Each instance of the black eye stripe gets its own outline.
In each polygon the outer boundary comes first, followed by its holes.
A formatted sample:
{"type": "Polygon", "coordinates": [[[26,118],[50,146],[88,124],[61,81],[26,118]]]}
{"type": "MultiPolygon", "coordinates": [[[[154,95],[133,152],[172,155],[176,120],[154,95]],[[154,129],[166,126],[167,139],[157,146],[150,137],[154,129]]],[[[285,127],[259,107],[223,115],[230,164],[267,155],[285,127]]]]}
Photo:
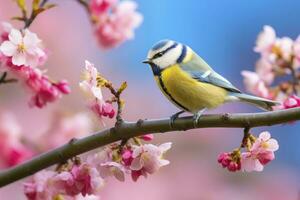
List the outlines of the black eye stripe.
{"type": "Polygon", "coordinates": [[[177,48],[175,47],[179,44],[178,43],[174,43],[174,44],[165,50],[157,53],[151,58],[153,59],[158,58],[162,56],[170,50],[174,48],[177,48]]]}

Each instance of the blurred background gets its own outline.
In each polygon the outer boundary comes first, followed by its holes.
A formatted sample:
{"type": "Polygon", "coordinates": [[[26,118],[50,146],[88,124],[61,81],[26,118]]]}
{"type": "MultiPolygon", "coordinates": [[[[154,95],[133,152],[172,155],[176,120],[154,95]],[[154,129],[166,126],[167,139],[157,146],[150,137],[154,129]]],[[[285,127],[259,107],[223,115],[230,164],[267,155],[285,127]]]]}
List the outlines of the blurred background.
{"type": "MultiPolygon", "coordinates": [[[[18,84],[0,87],[0,108],[13,112],[21,125],[23,132],[33,139],[47,129],[53,116],[58,110],[70,113],[86,111],[84,98],[78,87],[81,72],[86,59],[95,64],[100,72],[117,86],[126,79],[128,87],[124,94],[126,101],[124,116],[125,120],[136,120],[140,118],[160,118],[167,117],[178,111],[158,90],[149,67],[140,63],[146,56],[148,49],[157,41],[166,38],[177,40],[190,46],[221,74],[227,78],[240,89],[244,90],[240,70],[253,70],[258,56],[253,50],[257,35],[265,24],[273,26],[279,36],[288,36],[294,39],[300,34],[299,17],[300,0],[257,0],[249,1],[233,0],[229,1],[205,0],[196,0],[176,1],[168,0],[145,1],[137,0],[139,12],[145,17],[142,25],[137,29],[134,40],[128,41],[116,49],[104,50],[98,46],[84,9],[73,0],[57,1],[52,0],[60,5],[56,8],[52,9],[39,16],[30,29],[38,34],[50,52],[46,67],[50,76],[56,79],[67,79],[71,82],[72,93],[56,103],[49,105],[44,109],[30,109],[27,105],[28,98],[18,84]]],[[[276,153],[276,159],[260,173],[231,173],[221,168],[216,161],[220,152],[229,151],[238,146],[243,134],[243,129],[202,129],[156,135],[155,144],[172,141],[173,147],[167,157],[172,163],[147,179],[142,178],[135,184],[128,178],[125,184],[110,180],[101,193],[101,199],[113,200],[126,199],[136,200],[140,199],[149,200],[194,200],[202,199],[206,200],[223,199],[229,200],[252,199],[262,200],[269,199],[299,199],[300,180],[299,167],[300,169],[299,123],[252,129],[253,133],[258,134],[264,130],[270,131],[273,137],[279,141],[280,148],[276,153]]],[[[20,13],[15,4],[8,0],[0,0],[0,21],[9,21],[11,17],[20,13]]],[[[21,182],[0,189],[1,199],[24,199],[21,182]]],[[[257,112],[256,108],[241,104],[229,104],[210,112],[216,113],[257,112]]],[[[103,129],[100,125],[95,125],[95,130],[103,129]]],[[[109,127],[112,122],[108,120],[106,123],[109,127]]],[[[14,23],[17,28],[21,24],[14,23]]]]}

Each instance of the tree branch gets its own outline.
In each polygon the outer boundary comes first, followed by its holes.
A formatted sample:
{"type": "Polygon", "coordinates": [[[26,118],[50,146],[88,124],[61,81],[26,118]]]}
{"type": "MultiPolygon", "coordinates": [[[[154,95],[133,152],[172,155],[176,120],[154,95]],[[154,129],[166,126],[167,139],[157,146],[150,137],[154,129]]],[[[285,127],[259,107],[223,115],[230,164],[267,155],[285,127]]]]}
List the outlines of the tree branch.
{"type": "MultiPolygon", "coordinates": [[[[125,140],[134,137],[151,133],[160,133],[172,131],[184,131],[190,129],[194,129],[193,117],[183,117],[176,120],[171,128],[170,126],[170,119],[146,120],[140,120],[136,122],[125,122],[116,127],[104,130],[81,139],[74,139],[70,142],[58,148],[42,154],[24,163],[7,170],[0,172],[0,187],[2,187],[23,178],[33,174],[54,164],[61,163],[75,156],[120,140],[125,140]]],[[[286,123],[291,121],[300,120],[300,108],[293,108],[291,109],[278,111],[257,113],[237,114],[204,115],[200,119],[197,128],[214,128],[218,127],[239,128],[250,128],[262,126],[270,126],[278,124],[286,123]]]]}

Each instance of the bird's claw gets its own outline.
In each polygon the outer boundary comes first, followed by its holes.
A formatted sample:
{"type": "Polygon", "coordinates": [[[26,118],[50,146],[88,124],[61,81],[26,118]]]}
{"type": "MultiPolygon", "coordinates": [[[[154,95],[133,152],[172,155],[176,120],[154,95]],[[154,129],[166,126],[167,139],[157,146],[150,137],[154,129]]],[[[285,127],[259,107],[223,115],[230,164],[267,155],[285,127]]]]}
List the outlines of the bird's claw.
{"type": "Polygon", "coordinates": [[[193,116],[193,120],[194,128],[197,128],[199,121],[200,118],[205,111],[207,109],[205,108],[201,110],[193,116]]]}
{"type": "Polygon", "coordinates": [[[181,111],[179,112],[178,112],[174,114],[170,117],[170,127],[173,128],[174,127],[174,123],[175,121],[179,116],[179,115],[183,113],[185,111],[181,111]]]}

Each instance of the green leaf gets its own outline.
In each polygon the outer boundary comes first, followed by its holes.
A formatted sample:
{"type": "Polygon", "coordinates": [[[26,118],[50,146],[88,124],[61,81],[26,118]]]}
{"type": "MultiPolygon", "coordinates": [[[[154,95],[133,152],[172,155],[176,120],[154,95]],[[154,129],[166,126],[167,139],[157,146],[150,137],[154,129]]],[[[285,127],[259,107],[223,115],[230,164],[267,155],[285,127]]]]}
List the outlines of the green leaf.
{"type": "Polygon", "coordinates": [[[56,6],[55,4],[49,4],[41,8],[39,8],[35,10],[33,10],[34,15],[36,16],[41,13],[52,8],[56,6]]]}
{"type": "Polygon", "coordinates": [[[43,7],[45,10],[48,10],[54,7],[56,7],[56,4],[48,4],[43,7]]]}
{"type": "Polygon", "coordinates": [[[16,0],[17,4],[22,11],[25,12],[26,10],[26,1],[24,0],[16,0]]]}
{"type": "Polygon", "coordinates": [[[25,20],[24,17],[20,17],[16,16],[11,18],[13,20],[24,21],[25,20]]]}
{"type": "Polygon", "coordinates": [[[32,8],[34,12],[35,11],[39,9],[40,5],[40,0],[33,0],[32,4],[32,8]]]}
{"type": "Polygon", "coordinates": [[[121,94],[127,87],[127,82],[123,82],[118,90],[118,93],[121,94]]]}

